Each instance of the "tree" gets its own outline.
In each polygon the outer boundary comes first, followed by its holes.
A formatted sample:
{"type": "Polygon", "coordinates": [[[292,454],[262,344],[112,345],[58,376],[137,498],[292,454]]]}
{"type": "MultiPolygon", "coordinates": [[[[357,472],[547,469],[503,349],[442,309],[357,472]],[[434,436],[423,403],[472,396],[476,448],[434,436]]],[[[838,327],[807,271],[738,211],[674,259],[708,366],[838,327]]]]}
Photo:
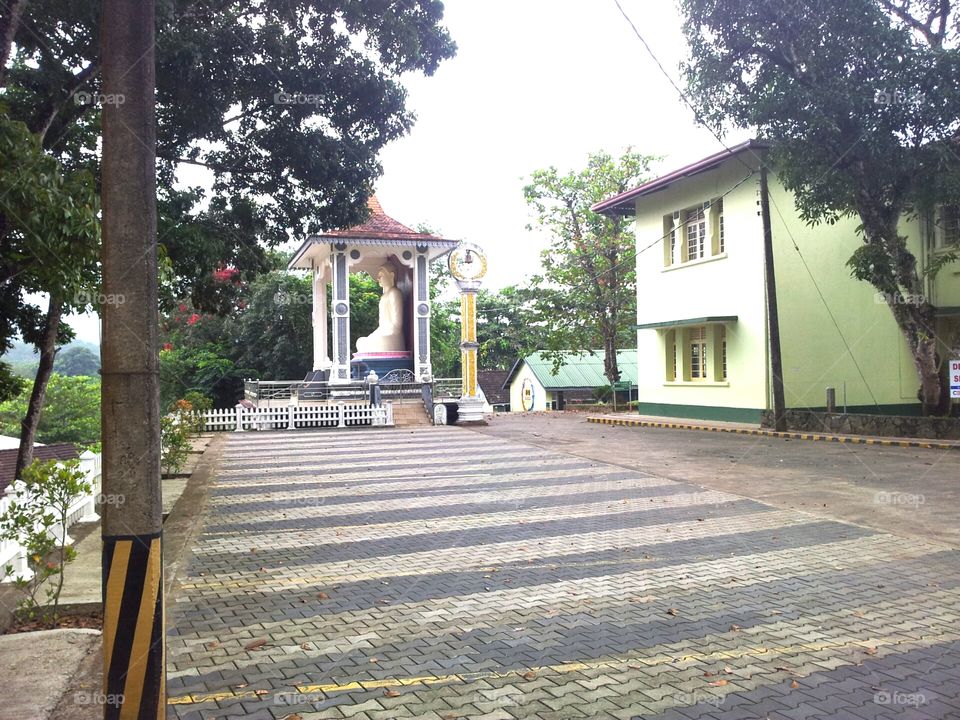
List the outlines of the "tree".
{"type": "Polygon", "coordinates": [[[545,351],[554,355],[555,361],[559,362],[559,351],[600,347],[604,355],[604,374],[612,383],[619,380],[616,351],[619,347],[633,346],[635,337],[632,327],[636,321],[635,242],[628,217],[597,214],[590,209],[593,204],[634,187],[646,178],[653,158],[628,150],[617,160],[606,152],[591,154],[585,169],[562,174],[554,167],[534,172],[524,191],[525,198],[536,214],[536,223],[550,234],[550,246],[541,254],[544,273],[531,278],[531,290],[536,295],[535,316],[544,329],[545,351]]]}
{"type": "Polygon", "coordinates": [[[532,289],[509,286],[497,292],[481,290],[477,298],[477,337],[479,345],[479,368],[484,369],[510,370],[518,359],[547,346],[547,338],[542,324],[538,319],[535,309],[537,297],[532,289]]]}
{"type": "MultiPolygon", "coordinates": [[[[70,442],[81,446],[97,444],[100,440],[100,380],[96,377],[77,376],[73,377],[53,373],[46,389],[43,409],[37,429],[36,440],[43,443],[70,442]]],[[[20,422],[26,411],[30,398],[30,390],[25,390],[20,396],[0,403],[0,434],[17,435],[20,429],[20,422]]]]}
{"type": "Polygon", "coordinates": [[[820,0],[796,3],[791,0],[684,0],[685,31],[692,55],[685,72],[694,104],[703,110],[703,120],[721,131],[727,127],[755,127],[772,145],[771,161],[785,187],[794,193],[801,216],[811,225],[850,216],[860,219],[858,232],[863,242],[848,261],[852,276],[870,283],[888,297],[912,299],[888,304],[912,355],[920,379],[920,400],[926,412],[943,411],[949,401],[938,363],[933,307],[926,298],[925,285],[942,265],[958,258],[954,252],[922,269],[897,227],[903,217],[929,214],[937,203],[956,202],[960,188],[956,142],[960,113],[960,55],[956,49],[958,12],[950,0],[852,0],[842,3],[820,0]]]}
{"type": "MultiPolygon", "coordinates": [[[[362,218],[373,181],[382,172],[376,157],[385,144],[407,133],[413,122],[399,78],[406,72],[432,73],[456,48],[441,23],[444,6],[437,0],[414,0],[397,5],[387,0],[309,0],[224,3],[190,0],[180,3],[163,2],[158,8],[157,89],[158,193],[168,211],[160,249],[170,283],[188,287],[198,308],[229,303],[235,271],[242,279],[246,262],[258,264],[249,236],[271,243],[320,228],[350,225],[362,218]],[[206,167],[213,175],[213,198],[174,191],[176,169],[184,164],[206,167]],[[209,210],[197,210],[209,198],[209,210]]],[[[57,345],[66,339],[60,332],[60,317],[83,303],[69,304],[97,286],[96,239],[97,199],[88,197],[98,175],[102,110],[124,104],[123,93],[105,93],[101,79],[100,0],[11,2],[0,13],[0,199],[0,308],[0,344],[9,345],[8,324],[42,350],[32,401],[21,436],[23,449],[18,468],[29,461],[36,422],[57,345]],[[25,292],[48,292],[52,296],[45,311],[23,301],[25,292]],[[35,283],[20,268],[24,261],[38,272],[35,283]],[[76,273],[79,283],[57,283],[64,273],[76,273]],[[57,248],[46,261],[34,262],[50,247],[57,248]]],[[[0,372],[0,394],[12,394],[8,372],[0,372]]]]}
{"type": "Polygon", "coordinates": [[[99,357],[86,347],[79,345],[72,345],[63,349],[57,354],[54,365],[54,371],[64,376],[97,376],[100,368],[99,357]]]}

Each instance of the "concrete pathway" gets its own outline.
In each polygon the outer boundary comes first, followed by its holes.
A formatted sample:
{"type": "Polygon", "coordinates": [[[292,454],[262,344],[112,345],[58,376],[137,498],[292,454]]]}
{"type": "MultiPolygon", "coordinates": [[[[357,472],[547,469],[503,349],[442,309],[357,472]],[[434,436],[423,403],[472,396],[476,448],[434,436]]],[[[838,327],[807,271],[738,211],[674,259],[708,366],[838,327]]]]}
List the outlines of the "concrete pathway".
{"type": "Polygon", "coordinates": [[[891,535],[564,453],[561,446],[541,447],[455,428],[426,428],[414,431],[231,434],[209,500],[209,517],[169,604],[169,692],[172,710],[180,718],[431,718],[484,720],[534,718],[768,718],[772,720],[960,717],[960,558],[947,546],[891,535]]]}

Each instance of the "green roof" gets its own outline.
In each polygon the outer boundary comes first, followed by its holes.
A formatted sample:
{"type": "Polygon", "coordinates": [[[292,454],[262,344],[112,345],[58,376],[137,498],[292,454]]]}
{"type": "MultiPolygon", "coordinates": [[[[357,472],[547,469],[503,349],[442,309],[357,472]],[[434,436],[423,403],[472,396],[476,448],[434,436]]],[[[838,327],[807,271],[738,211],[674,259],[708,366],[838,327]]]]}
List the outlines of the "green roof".
{"type": "MultiPolygon", "coordinates": [[[[517,361],[504,384],[505,388],[510,384],[523,363],[527,364],[544,389],[555,390],[582,388],[593,388],[610,385],[604,374],[603,351],[585,352],[575,352],[571,351],[562,353],[563,361],[555,376],[553,372],[553,360],[539,351],[517,361]]],[[[637,383],[638,365],[636,349],[617,351],[617,360],[622,382],[628,382],[634,387],[637,383]]]]}

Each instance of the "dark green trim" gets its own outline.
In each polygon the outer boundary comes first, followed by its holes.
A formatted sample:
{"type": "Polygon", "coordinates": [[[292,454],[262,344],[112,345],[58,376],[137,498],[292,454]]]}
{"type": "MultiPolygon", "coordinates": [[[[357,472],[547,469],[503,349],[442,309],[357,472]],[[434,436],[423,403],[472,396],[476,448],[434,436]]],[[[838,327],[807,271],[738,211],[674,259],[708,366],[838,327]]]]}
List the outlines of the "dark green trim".
{"type": "Polygon", "coordinates": [[[760,421],[761,409],[692,405],[640,402],[638,406],[639,415],[646,415],[692,419],[697,419],[758,424],[760,421]]]}
{"type": "Polygon", "coordinates": [[[943,307],[935,308],[935,317],[940,318],[960,316],[960,306],[949,306],[943,307]]]}
{"type": "Polygon", "coordinates": [[[652,329],[711,324],[723,324],[737,322],[739,316],[707,316],[705,317],[640,324],[635,326],[636,329],[652,329]]]}

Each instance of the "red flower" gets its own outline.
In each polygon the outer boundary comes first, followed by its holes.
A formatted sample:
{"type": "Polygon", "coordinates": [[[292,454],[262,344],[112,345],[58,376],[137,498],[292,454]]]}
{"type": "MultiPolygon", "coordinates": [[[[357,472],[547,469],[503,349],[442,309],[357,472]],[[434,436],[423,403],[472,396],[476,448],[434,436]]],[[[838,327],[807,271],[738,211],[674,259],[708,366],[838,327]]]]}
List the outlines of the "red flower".
{"type": "Polygon", "coordinates": [[[239,271],[235,268],[231,266],[221,266],[214,270],[212,274],[214,281],[220,283],[237,282],[238,280],[239,271]]]}
{"type": "Polygon", "coordinates": [[[188,308],[186,304],[179,304],[178,308],[180,312],[186,312],[188,308]]]}
{"type": "Polygon", "coordinates": [[[195,325],[201,318],[200,314],[194,313],[187,319],[187,324],[191,326],[195,325]]]}
{"type": "Polygon", "coordinates": [[[167,351],[173,350],[173,346],[172,343],[167,342],[169,343],[164,343],[162,347],[162,350],[167,351]]]}

